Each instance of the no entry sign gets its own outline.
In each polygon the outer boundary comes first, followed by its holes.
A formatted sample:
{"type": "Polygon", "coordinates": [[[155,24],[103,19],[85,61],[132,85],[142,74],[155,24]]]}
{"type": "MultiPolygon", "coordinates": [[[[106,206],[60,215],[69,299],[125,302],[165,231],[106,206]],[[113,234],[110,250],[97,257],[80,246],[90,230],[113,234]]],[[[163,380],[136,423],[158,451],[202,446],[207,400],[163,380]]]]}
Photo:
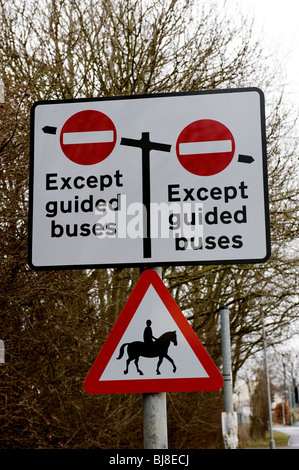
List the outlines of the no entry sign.
{"type": "Polygon", "coordinates": [[[31,145],[29,263],[35,269],[79,268],[94,267],[245,263],[263,263],[270,257],[270,245],[264,109],[264,95],[258,88],[154,95],[36,102],[31,113],[31,145]]]}
{"type": "Polygon", "coordinates": [[[101,112],[93,110],[85,110],[74,114],[66,121],[62,128],[60,135],[60,143],[63,153],[72,161],[78,164],[87,165],[91,165],[99,163],[109,156],[113,150],[116,142],[116,130],[114,125],[110,118],[101,112]]]}
{"type": "Polygon", "coordinates": [[[204,119],[189,124],[181,133],[178,138],[176,146],[176,150],[178,158],[182,166],[188,171],[199,176],[210,176],[218,173],[222,171],[229,165],[233,158],[235,151],[235,144],[233,136],[228,128],[221,123],[210,119],[204,119]]]}

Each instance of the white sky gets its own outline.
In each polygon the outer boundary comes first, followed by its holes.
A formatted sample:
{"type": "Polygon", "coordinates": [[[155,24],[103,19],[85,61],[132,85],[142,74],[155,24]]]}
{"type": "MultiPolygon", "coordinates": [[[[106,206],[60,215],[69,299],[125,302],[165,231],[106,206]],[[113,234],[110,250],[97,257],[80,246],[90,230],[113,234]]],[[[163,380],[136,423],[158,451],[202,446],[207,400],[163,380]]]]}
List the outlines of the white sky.
{"type": "MultiPolygon", "coordinates": [[[[279,64],[284,75],[284,81],[286,97],[286,104],[294,106],[294,112],[299,114],[299,0],[217,0],[220,6],[224,4],[229,14],[233,16],[237,10],[254,18],[254,28],[263,42],[266,54],[269,50],[274,61],[279,64]]],[[[294,349],[298,350],[298,336],[287,344],[294,344],[294,349]]]]}
{"type": "Polygon", "coordinates": [[[263,42],[265,48],[265,52],[271,53],[273,59],[281,65],[285,78],[285,82],[287,95],[293,103],[297,103],[299,108],[299,4],[298,0],[218,0],[220,5],[223,1],[230,15],[234,15],[234,12],[238,10],[244,14],[247,13],[254,18],[254,28],[263,42]]]}

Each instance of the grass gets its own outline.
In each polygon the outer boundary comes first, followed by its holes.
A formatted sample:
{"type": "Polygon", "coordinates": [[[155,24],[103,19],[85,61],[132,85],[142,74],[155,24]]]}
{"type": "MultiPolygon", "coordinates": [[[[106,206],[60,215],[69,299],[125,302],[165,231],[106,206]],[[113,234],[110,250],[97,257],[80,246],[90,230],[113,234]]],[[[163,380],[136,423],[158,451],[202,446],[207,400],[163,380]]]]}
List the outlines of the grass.
{"type": "MultiPolygon", "coordinates": [[[[266,432],[266,439],[262,440],[243,439],[239,439],[239,444],[238,448],[241,449],[252,448],[250,449],[257,448],[270,448],[270,432],[266,432]]],[[[275,446],[276,448],[281,447],[287,447],[290,436],[284,433],[279,433],[281,432],[274,431],[273,434],[273,438],[275,442],[275,446]]]]}

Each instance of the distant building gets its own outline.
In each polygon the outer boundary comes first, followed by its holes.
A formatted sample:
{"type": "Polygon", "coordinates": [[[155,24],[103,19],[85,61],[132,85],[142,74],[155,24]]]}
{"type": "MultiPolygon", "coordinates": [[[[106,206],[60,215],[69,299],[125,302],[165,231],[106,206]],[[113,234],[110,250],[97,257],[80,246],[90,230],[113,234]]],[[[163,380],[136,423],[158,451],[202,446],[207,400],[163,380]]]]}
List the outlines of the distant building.
{"type": "Polygon", "coordinates": [[[252,405],[250,401],[248,386],[244,383],[237,389],[233,396],[235,411],[237,411],[238,419],[238,424],[241,425],[246,424],[250,424],[250,420],[252,415],[252,405]]]}

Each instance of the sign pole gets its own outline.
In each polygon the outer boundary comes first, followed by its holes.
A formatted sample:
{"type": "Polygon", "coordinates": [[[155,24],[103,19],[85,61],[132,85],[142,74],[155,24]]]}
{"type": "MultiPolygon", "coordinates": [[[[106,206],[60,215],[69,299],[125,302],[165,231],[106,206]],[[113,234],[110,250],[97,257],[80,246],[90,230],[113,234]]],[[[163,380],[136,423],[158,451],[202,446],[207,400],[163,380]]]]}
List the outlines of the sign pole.
{"type": "Polygon", "coordinates": [[[272,421],[271,400],[270,385],[269,374],[267,356],[267,352],[266,335],[265,330],[264,315],[262,311],[262,335],[263,339],[264,357],[265,370],[266,380],[267,391],[268,413],[269,418],[270,440],[270,447],[271,449],[275,449],[275,441],[273,437],[272,421]]]}
{"type": "Polygon", "coordinates": [[[220,309],[221,317],[221,332],[222,350],[223,372],[224,384],[223,388],[224,392],[224,413],[222,413],[222,430],[225,447],[227,449],[236,449],[238,442],[238,434],[237,430],[238,426],[237,421],[237,414],[233,409],[233,397],[232,382],[231,359],[230,329],[229,316],[229,309],[225,306],[220,309]]]}
{"type": "Polygon", "coordinates": [[[166,399],[166,392],[159,393],[143,393],[143,431],[144,449],[168,449],[167,434],[167,422],[166,399]]]}
{"type": "MultiPolygon", "coordinates": [[[[143,393],[143,435],[144,449],[168,449],[167,419],[166,400],[166,392],[159,393],[143,393]]],[[[154,270],[159,274],[160,278],[162,275],[162,268],[160,267],[150,268],[154,270]]],[[[140,273],[144,270],[147,268],[141,268],[140,273]]]]}

